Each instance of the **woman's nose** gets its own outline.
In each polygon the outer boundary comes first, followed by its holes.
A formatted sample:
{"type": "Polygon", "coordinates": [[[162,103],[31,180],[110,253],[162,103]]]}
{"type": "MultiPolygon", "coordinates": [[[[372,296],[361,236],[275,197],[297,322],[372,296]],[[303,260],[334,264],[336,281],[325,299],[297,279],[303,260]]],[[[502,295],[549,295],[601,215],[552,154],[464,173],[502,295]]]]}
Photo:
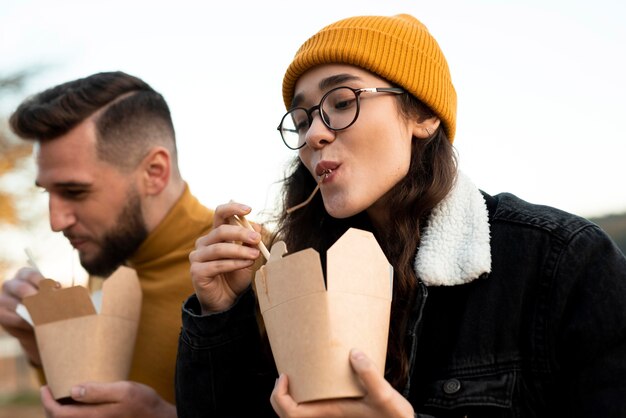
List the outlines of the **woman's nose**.
{"type": "Polygon", "coordinates": [[[335,131],[331,130],[325,125],[319,112],[315,112],[312,118],[311,125],[308,130],[306,134],[305,141],[308,146],[314,149],[322,147],[334,141],[336,135],[335,131]]]}

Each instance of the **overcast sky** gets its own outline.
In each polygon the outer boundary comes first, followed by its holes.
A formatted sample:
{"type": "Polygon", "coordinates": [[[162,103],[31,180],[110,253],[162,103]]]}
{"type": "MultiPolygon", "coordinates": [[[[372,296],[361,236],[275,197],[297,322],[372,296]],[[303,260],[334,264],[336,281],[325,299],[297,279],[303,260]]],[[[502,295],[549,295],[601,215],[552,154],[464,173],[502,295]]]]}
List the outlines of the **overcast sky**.
{"type": "Polygon", "coordinates": [[[531,202],[552,205],[587,217],[626,211],[625,173],[626,157],[626,3],[622,0],[459,0],[401,1],[397,0],[239,1],[88,1],[0,0],[0,75],[30,68],[40,68],[20,97],[3,97],[1,110],[7,113],[26,94],[99,71],[121,70],[143,78],[168,99],[175,121],[181,169],[194,194],[209,207],[234,199],[251,205],[256,215],[271,210],[287,160],[293,156],[282,144],[276,127],[284,111],[280,92],[283,73],[300,44],[323,26],[350,15],[411,13],[423,22],[438,41],[448,60],[459,100],[455,145],[462,168],[482,190],[492,194],[509,191],[531,202]]]}

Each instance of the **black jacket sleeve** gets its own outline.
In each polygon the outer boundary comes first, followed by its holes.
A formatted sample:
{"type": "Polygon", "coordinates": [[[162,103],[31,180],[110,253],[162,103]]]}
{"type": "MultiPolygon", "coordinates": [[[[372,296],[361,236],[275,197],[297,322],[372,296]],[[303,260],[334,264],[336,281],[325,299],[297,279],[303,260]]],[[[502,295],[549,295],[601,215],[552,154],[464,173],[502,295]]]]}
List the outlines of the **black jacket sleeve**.
{"type": "Polygon", "coordinates": [[[560,386],[563,398],[568,399],[559,406],[563,416],[580,417],[626,417],[626,259],[613,242],[597,226],[589,226],[574,235],[566,249],[560,254],[552,291],[556,293],[566,293],[565,301],[557,325],[560,329],[556,343],[556,356],[563,372],[560,386]]]}
{"type": "Polygon", "coordinates": [[[177,412],[179,418],[222,417],[236,418],[243,417],[276,417],[270,404],[269,399],[277,377],[274,364],[261,338],[255,315],[255,297],[250,289],[237,300],[234,306],[224,312],[208,315],[200,315],[200,305],[194,294],[183,304],[182,328],[179,340],[175,377],[177,412]]]}

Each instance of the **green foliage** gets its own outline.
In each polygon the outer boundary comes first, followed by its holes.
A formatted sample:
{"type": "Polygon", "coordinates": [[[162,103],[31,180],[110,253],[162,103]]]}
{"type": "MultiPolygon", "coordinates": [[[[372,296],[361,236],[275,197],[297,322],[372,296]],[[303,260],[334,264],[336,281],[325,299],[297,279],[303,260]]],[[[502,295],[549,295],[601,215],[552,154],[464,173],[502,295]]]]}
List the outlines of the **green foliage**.
{"type": "Polygon", "coordinates": [[[8,394],[0,394],[0,406],[5,405],[40,405],[40,396],[39,391],[35,390],[25,390],[20,392],[8,394]]]}

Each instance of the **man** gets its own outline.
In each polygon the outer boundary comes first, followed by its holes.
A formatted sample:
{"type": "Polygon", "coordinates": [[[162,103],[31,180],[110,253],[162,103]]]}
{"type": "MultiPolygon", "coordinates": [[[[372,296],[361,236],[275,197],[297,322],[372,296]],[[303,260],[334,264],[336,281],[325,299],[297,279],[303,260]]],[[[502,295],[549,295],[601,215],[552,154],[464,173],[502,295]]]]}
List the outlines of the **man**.
{"type": "MultiPolygon", "coordinates": [[[[55,401],[47,387],[42,387],[42,402],[49,417],[175,417],[174,394],[174,372],[182,303],[193,290],[189,275],[189,255],[197,238],[209,232],[214,214],[192,196],[178,169],[174,129],[168,107],[163,97],[142,80],[121,72],[96,74],[56,86],[24,101],[10,118],[11,127],[19,137],[36,142],[37,185],[49,193],[50,229],[63,233],[78,251],[82,265],[90,274],[106,277],[124,263],[137,270],[143,293],[142,310],[129,381],[110,383],[82,383],[72,389],[72,397],[79,403],[61,404],[55,401]]],[[[35,270],[24,268],[14,278],[5,282],[0,297],[0,325],[19,340],[30,362],[39,369],[41,364],[32,328],[15,313],[16,306],[24,297],[34,294],[42,277],[35,270]]]]}

